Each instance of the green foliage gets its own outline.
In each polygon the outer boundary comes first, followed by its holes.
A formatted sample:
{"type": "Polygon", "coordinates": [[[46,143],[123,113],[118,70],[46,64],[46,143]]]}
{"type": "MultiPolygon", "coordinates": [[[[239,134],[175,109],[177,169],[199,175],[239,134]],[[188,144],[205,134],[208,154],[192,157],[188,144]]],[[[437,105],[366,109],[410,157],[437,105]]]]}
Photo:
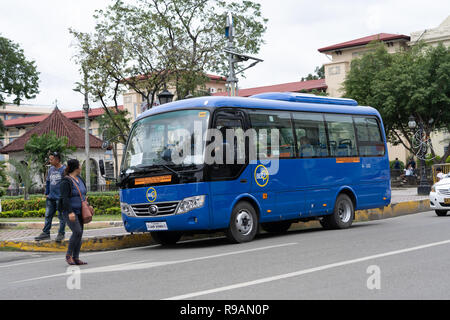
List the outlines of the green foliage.
{"type": "Polygon", "coordinates": [[[353,59],[351,69],[344,83],[345,96],[357,100],[360,105],[369,105],[376,108],[382,116],[387,136],[390,142],[394,144],[403,144],[410,152],[414,153],[412,134],[408,126],[409,117],[413,114],[417,123],[421,123],[428,137],[434,130],[450,129],[450,75],[450,49],[445,47],[441,44],[435,47],[427,47],[422,44],[417,45],[408,50],[398,52],[390,55],[382,43],[369,45],[369,52],[359,59],[353,59]]]}
{"type": "Polygon", "coordinates": [[[5,188],[6,190],[9,186],[10,185],[9,182],[7,178],[6,165],[4,161],[0,161],[0,197],[1,197],[6,193],[5,188]]]}
{"type": "MultiPolygon", "coordinates": [[[[400,165],[400,169],[402,170],[405,169],[405,165],[404,162],[399,160],[400,165]]],[[[396,161],[394,160],[389,162],[390,166],[390,169],[394,169],[394,166],[396,161]]]]}
{"type": "Polygon", "coordinates": [[[36,167],[30,162],[20,162],[12,158],[8,161],[12,167],[8,174],[15,182],[18,186],[23,186],[24,190],[24,200],[28,200],[30,191],[32,187],[36,186],[36,184],[33,180],[34,175],[37,171],[36,167]]]}
{"type": "Polygon", "coordinates": [[[35,134],[33,134],[26,144],[24,149],[28,160],[34,163],[38,166],[38,172],[40,175],[43,182],[47,169],[48,158],[50,153],[55,151],[60,153],[62,157],[62,162],[69,155],[77,149],[77,148],[68,146],[68,137],[58,137],[55,132],[51,131],[50,133],[39,136],[35,134]]]}
{"type": "Polygon", "coordinates": [[[75,59],[87,81],[78,85],[76,90],[87,92],[102,102],[103,106],[107,106],[106,101],[114,101],[117,108],[117,96],[124,88],[133,90],[142,95],[146,104],[151,108],[156,100],[156,95],[167,85],[174,85],[179,99],[183,98],[189,93],[195,96],[197,91],[201,91],[206,79],[205,72],[228,73],[227,58],[223,50],[226,45],[224,31],[227,12],[233,12],[236,32],[235,45],[237,51],[256,55],[263,43],[262,36],[266,30],[267,19],[262,17],[260,4],[250,1],[192,0],[137,0],[132,3],[118,0],[104,10],[99,10],[95,12],[96,25],[94,33],[84,33],[71,29],[71,34],[76,38],[78,50],[75,59]]]}
{"type": "MultiPolygon", "coordinates": [[[[30,200],[16,199],[2,200],[2,208],[3,212],[1,213],[0,218],[19,217],[45,217],[46,199],[44,198],[35,198],[30,200]]],[[[88,195],[87,199],[90,205],[94,207],[96,215],[115,215],[120,214],[120,204],[119,195],[116,195],[110,196],[94,196],[88,195]]]]}
{"type": "Polygon", "coordinates": [[[306,77],[302,77],[301,80],[302,81],[316,80],[320,79],[324,79],[325,77],[325,75],[324,66],[320,67],[316,67],[314,72],[316,72],[313,74],[309,73],[306,77]]]}
{"type": "Polygon", "coordinates": [[[34,61],[27,60],[22,49],[17,44],[6,38],[0,36],[0,106],[5,104],[5,98],[9,96],[15,96],[13,102],[18,105],[24,99],[30,99],[35,98],[36,94],[39,93],[39,86],[38,82],[39,78],[39,73],[36,68],[34,61]]]}

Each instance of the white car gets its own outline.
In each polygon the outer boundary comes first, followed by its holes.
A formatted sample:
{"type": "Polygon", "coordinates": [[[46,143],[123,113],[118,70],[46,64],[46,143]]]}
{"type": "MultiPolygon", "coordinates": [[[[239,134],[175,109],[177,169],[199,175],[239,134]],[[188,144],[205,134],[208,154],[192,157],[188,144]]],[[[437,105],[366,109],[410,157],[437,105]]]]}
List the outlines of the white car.
{"type": "Polygon", "coordinates": [[[432,186],[431,191],[429,196],[430,200],[430,207],[435,210],[436,214],[439,216],[445,216],[450,209],[450,175],[447,175],[438,182],[432,186]]]}

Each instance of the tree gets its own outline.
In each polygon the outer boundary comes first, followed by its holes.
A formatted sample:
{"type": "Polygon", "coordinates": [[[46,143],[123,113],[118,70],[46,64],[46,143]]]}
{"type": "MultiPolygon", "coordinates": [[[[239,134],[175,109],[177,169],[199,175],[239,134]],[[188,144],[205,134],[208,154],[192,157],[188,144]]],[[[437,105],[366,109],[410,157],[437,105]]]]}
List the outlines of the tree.
{"type": "Polygon", "coordinates": [[[416,45],[410,49],[393,54],[389,54],[382,43],[373,45],[374,51],[368,53],[361,58],[352,61],[351,69],[344,83],[346,97],[353,98],[363,105],[369,105],[375,107],[380,113],[383,119],[387,137],[392,144],[401,144],[410,152],[415,153],[413,136],[408,126],[409,117],[413,115],[418,123],[422,123],[426,136],[437,130],[449,129],[450,123],[450,50],[442,45],[435,47],[427,47],[422,44],[416,45]]]}
{"type": "MultiPolygon", "coordinates": [[[[79,66],[82,74],[86,75],[88,85],[82,84],[76,85],[79,90],[86,89],[95,99],[100,101],[106,111],[109,101],[113,101],[114,107],[118,110],[117,97],[125,89],[132,89],[142,96],[145,103],[149,109],[154,105],[158,93],[167,86],[174,85],[178,99],[182,99],[188,94],[196,95],[198,89],[202,89],[207,79],[204,74],[209,71],[226,74],[227,66],[227,59],[223,50],[226,44],[224,30],[227,12],[233,12],[236,29],[236,50],[254,54],[258,52],[262,43],[262,36],[266,29],[267,19],[262,18],[260,5],[251,1],[233,2],[218,0],[138,0],[131,4],[117,0],[104,10],[98,10],[94,16],[96,23],[95,33],[85,33],[69,29],[76,40],[77,53],[74,57],[79,66]]],[[[121,127],[113,121],[112,114],[107,112],[117,130],[121,127]]]]}
{"type": "Polygon", "coordinates": [[[35,166],[33,166],[32,162],[28,161],[28,162],[23,161],[21,162],[11,158],[8,162],[9,162],[13,168],[7,173],[15,182],[18,186],[22,185],[24,189],[24,200],[29,200],[29,194],[31,190],[37,184],[32,180],[37,170],[35,166]]]}
{"type": "Polygon", "coordinates": [[[27,60],[22,49],[17,44],[6,38],[0,36],[0,106],[5,104],[5,98],[11,96],[15,96],[13,102],[19,105],[22,100],[35,98],[36,94],[39,93],[39,86],[38,82],[39,78],[39,73],[36,68],[35,62],[27,60]]]}
{"type": "Polygon", "coordinates": [[[26,144],[24,150],[26,154],[26,158],[28,162],[36,164],[38,173],[41,179],[42,183],[45,181],[45,176],[47,171],[47,167],[48,159],[50,152],[59,152],[62,157],[62,162],[69,155],[77,149],[73,146],[68,146],[68,137],[58,137],[55,132],[52,131],[49,133],[39,136],[34,133],[26,144]]]}
{"type": "Polygon", "coordinates": [[[99,129],[103,140],[111,142],[115,165],[115,177],[118,177],[118,167],[119,169],[117,144],[121,143],[122,139],[121,135],[124,134],[128,135],[129,131],[128,129],[129,125],[130,119],[128,118],[129,114],[127,110],[119,110],[119,113],[114,110],[110,113],[112,113],[112,119],[109,115],[104,114],[97,118],[99,125],[99,129]],[[113,124],[115,123],[119,124],[120,128],[118,128],[113,124]]]}
{"type": "Polygon", "coordinates": [[[301,79],[302,83],[304,81],[314,80],[323,79],[325,78],[324,66],[320,67],[317,66],[315,69],[315,74],[313,74],[309,73],[306,77],[302,77],[301,79]]]}
{"type": "Polygon", "coordinates": [[[5,162],[4,161],[0,161],[0,197],[4,195],[5,193],[5,188],[6,190],[9,186],[10,185],[8,180],[7,177],[5,162]]]}

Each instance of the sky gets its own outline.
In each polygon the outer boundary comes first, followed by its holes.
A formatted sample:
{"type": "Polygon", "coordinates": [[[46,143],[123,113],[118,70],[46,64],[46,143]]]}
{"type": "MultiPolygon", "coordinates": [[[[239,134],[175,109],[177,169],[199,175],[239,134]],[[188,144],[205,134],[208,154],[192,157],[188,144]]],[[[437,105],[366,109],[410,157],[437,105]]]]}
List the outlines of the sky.
{"type": "MultiPolygon", "coordinates": [[[[253,0],[261,3],[263,16],[269,19],[263,45],[257,56],[265,61],[246,71],[246,78],[240,78],[239,87],[246,88],[298,81],[319,66],[330,61],[328,57],[318,52],[318,48],[378,33],[395,33],[409,35],[413,32],[437,27],[450,13],[450,2],[446,0],[366,0],[362,1],[340,0],[317,0],[313,1],[299,0],[253,0]]],[[[71,27],[79,31],[90,32],[94,30],[95,21],[92,17],[95,10],[105,8],[112,0],[0,0],[0,35],[18,43],[24,51],[27,58],[35,60],[40,76],[40,92],[35,99],[23,101],[27,104],[51,106],[56,102],[61,109],[80,110],[84,100],[81,94],[73,91],[75,84],[81,79],[78,67],[72,59],[74,52],[73,39],[67,30],[71,27]]],[[[91,107],[97,107],[96,103],[91,103],[91,107]]]]}

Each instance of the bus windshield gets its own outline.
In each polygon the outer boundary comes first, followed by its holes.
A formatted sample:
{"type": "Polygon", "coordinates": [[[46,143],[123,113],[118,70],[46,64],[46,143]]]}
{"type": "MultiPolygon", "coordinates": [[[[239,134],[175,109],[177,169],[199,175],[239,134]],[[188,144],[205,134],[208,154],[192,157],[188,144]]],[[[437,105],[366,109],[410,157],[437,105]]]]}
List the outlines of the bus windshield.
{"type": "Polygon", "coordinates": [[[207,128],[210,114],[208,110],[183,110],[154,115],[144,118],[136,123],[133,128],[128,142],[122,166],[122,172],[133,172],[140,168],[148,168],[159,165],[166,166],[185,166],[200,165],[204,163],[203,154],[205,141],[204,134],[207,128]]]}

